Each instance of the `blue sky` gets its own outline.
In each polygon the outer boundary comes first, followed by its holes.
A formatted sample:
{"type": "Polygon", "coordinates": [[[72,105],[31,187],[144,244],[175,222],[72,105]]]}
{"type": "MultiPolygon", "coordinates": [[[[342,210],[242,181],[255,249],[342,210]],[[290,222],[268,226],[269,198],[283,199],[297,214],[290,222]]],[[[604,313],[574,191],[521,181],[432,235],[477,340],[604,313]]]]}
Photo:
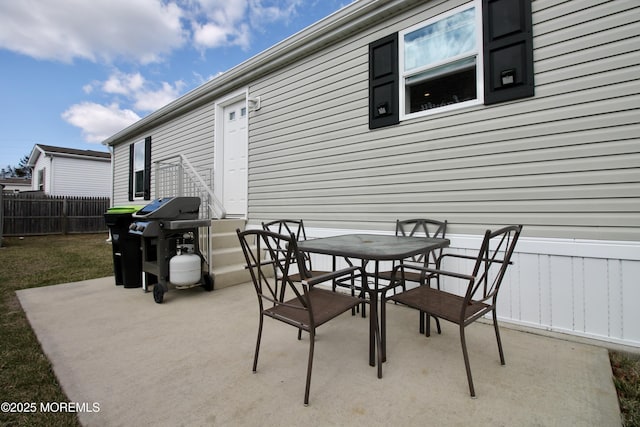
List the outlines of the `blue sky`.
{"type": "Polygon", "coordinates": [[[22,157],[29,154],[36,143],[64,147],[106,151],[101,141],[217,75],[235,66],[349,4],[351,0],[54,0],[2,1],[0,8],[0,167],[16,166],[22,157]]]}

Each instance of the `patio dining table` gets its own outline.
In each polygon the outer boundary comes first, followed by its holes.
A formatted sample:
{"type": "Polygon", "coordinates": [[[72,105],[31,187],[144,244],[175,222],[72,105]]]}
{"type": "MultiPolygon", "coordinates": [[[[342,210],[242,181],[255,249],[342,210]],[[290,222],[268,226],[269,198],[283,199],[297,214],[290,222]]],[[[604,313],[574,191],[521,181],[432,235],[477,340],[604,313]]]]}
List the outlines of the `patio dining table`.
{"type": "Polygon", "coordinates": [[[380,287],[378,275],[381,261],[400,261],[409,257],[421,254],[426,254],[433,250],[449,246],[450,240],[441,238],[413,237],[367,234],[346,234],[322,238],[312,239],[299,242],[297,247],[300,251],[345,258],[349,264],[351,259],[358,259],[362,261],[362,265],[365,276],[362,280],[363,289],[369,294],[371,311],[370,317],[369,364],[375,366],[377,343],[377,354],[378,378],[382,378],[382,364],[384,360],[383,341],[386,331],[381,331],[378,320],[378,295],[385,289],[380,287]],[[373,272],[367,273],[365,267],[373,261],[373,272]],[[369,283],[369,275],[373,281],[369,283]]]}

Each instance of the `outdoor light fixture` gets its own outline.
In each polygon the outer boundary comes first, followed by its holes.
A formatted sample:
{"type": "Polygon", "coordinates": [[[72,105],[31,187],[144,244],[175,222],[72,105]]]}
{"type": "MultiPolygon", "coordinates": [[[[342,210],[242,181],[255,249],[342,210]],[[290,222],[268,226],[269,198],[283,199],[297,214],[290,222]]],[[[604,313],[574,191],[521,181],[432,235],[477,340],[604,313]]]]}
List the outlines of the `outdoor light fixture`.
{"type": "Polygon", "coordinates": [[[516,70],[514,69],[509,69],[501,72],[501,85],[504,86],[509,86],[515,84],[516,70]]]}
{"type": "Polygon", "coordinates": [[[261,100],[260,96],[256,96],[258,97],[249,98],[247,99],[249,110],[250,111],[256,111],[260,110],[261,106],[261,100]]]}

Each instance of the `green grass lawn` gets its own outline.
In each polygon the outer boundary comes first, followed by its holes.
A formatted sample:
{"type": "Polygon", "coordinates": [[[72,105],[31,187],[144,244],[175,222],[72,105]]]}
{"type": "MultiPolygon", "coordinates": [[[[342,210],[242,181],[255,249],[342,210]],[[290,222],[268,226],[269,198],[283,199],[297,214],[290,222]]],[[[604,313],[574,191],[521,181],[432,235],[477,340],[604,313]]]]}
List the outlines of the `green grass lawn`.
{"type": "Polygon", "coordinates": [[[610,352],[610,358],[614,375],[614,382],[617,392],[623,419],[623,426],[628,427],[640,427],[640,355],[636,354],[627,354],[616,352],[610,352]]]}
{"type": "MultiPolygon", "coordinates": [[[[111,246],[105,242],[107,233],[92,235],[49,236],[28,237],[23,240],[16,238],[5,238],[3,246],[0,250],[0,344],[0,402],[28,403],[69,402],[68,398],[59,385],[50,364],[28,322],[15,294],[16,290],[85,280],[113,275],[111,246]]],[[[611,358],[615,384],[617,389],[625,427],[640,426],[640,356],[611,352],[611,358]]],[[[9,413],[0,411],[0,426],[80,426],[74,413],[9,413]]]]}
{"type": "MultiPolygon", "coordinates": [[[[33,408],[32,403],[36,405],[37,413],[15,413],[0,411],[0,426],[80,426],[74,413],[43,413],[39,411],[39,404],[69,401],[57,381],[50,364],[28,322],[15,294],[16,290],[83,280],[113,275],[111,246],[105,242],[107,233],[92,235],[46,236],[27,237],[23,240],[16,238],[5,238],[0,253],[0,350],[0,402],[11,402],[29,410],[33,408]]],[[[15,404],[13,410],[20,408],[15,404]]]]}

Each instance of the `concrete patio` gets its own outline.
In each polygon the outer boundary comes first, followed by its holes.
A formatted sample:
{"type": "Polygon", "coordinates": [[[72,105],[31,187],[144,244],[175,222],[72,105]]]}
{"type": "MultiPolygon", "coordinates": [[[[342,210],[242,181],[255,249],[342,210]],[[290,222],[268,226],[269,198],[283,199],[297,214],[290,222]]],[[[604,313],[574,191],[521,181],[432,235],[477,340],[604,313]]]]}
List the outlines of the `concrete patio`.
{"type": "Polygon", "coordinates": [[[457,327],[443,322],[443,334],[427,338],[417,333],[417,312],[393,304],[388,310],[388,362],[384,364],[383,379],[376,378],[376,370],[368,365],[368,319],[346,314],[318,329],[309,407],[302,405],[309,340],[297,341],[295,329],[266,318],[257,375],[251,369],[258,320],[256,296],[250,283],[206,293],[200,289],[168,291],[163,304],[155,304],[150,293],[114,286],[113,277],[18,291],[18,297],[66,394],[72,402],[99,404],[99,411],[79,413],[79,419],[85,426],[259,426],[266,425],[289,426],[391,426],[453,426],[457,425],[496,426],[621,426],[620,414],[607,353],[605,348],[513,330],[502,324],[501,330],[507,366],[500,366],[494,333],[490,325],[478,324],[468,327],[468,345],[478,399],[469,398],[457,327]]]}

